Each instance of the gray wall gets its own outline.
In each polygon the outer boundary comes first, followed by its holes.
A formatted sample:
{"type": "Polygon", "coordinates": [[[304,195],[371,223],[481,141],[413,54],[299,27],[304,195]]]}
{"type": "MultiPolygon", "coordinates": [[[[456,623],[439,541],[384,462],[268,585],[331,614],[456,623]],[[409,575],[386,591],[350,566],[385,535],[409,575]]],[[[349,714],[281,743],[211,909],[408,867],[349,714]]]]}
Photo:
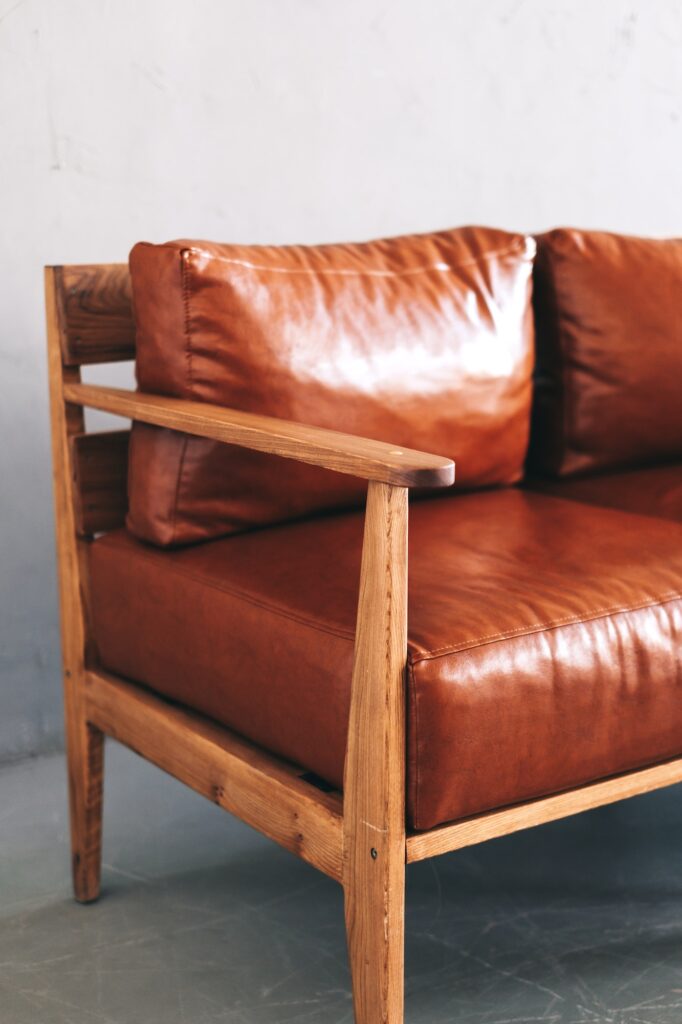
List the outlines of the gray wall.
{"type": "Polygon", "coordinates": [[[527,231],[567,223],[647,234],[682,234],[680,191],[682,92],[682,6],[674,0],[191,0],[0,0],[0,196],[2,201],[0,315],[0,427],[0,759],[59,745],[61,724],[41,277],[43,263],[123,260],[134,240],[192,236],[247,242],[332,241],[479,222],[527,231]]]}

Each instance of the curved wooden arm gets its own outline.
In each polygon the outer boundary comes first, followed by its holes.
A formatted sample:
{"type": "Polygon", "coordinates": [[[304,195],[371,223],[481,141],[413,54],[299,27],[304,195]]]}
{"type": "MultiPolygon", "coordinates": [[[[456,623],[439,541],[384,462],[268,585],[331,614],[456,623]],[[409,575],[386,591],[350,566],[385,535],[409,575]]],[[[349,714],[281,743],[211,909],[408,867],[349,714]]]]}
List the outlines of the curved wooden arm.
{"type": "Polygon", "coordinates": [[[225,408],[211,404],[113,388],[77,383],[65,383],[63,390],[64,399],[73,404],[94,408],[127,418],[308,463],[368,480],[407,487],[446,487],[454,482],[454,463],[450,459],[309,425],[225,408]]]}

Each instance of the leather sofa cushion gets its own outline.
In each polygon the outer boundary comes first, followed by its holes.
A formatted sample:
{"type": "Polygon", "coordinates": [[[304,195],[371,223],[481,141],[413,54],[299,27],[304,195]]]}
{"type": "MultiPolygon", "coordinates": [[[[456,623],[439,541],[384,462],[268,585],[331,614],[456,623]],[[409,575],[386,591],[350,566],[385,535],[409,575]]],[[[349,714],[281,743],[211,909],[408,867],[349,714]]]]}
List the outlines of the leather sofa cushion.
{"type": "MultiPolygon", "coordinates": [[[[416,503],[411,510],[410,547],[408,714],[408,816],[410,825],[420,829],[682,754],[682,526],[509,488],[416,503]]],[[[124,530],[104,536],[91,544],[92,606],[96,639],[102,665],[229,725],[252,740],[341,787],[348,712],[363,515],[348,513],[239,535],[171,552],[141,544],[124,530]]]]}
{"type": "Polygon", "coordinates": [[[644,469],[605,473],[594,476],[557,480],[540,478],[527,481],[524,486],[548,494],[589,504],[682,522],[682,462],[672,465],[652,466],[644,469]]]}
{"type": "Polygon", "coordinates": [[[536,384],[529,466],[532,472],[563,476],[679,459],[682,455],[682,240],[652,240],[591,231],[558,229],[539,236],[534,278],[537,357],[536,384]]]}
{"type": "MultiPolygon", "coordinates": [[[[277,247],[234,246],[192,241],[136,245],[129,256],[137,330],[137,378],[142,390],[214,403],[357,434],[459,459],[458,484],[465,488],[513,483],[521,477],[529,433],[533,352],[530,294],[534,241],[523,236],[490,229],[466,228],[360,244],[277,247]]],[[[128,528],[139,537],[160,545],[180,545],[332,508],[360,505],[366,486],[354,478],[262,454],[135,423],[130,448],[128,528]]]]}

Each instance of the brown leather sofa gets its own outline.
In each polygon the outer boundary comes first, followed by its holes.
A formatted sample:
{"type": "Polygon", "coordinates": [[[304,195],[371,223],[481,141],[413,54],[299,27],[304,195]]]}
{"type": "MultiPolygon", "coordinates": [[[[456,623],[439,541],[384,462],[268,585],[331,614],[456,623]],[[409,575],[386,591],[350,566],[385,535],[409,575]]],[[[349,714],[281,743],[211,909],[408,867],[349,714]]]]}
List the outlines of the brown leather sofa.
{"type": "Polygon", "coordinates": [[[357,1022],[402,1021],[404,864],[682,779],[682,243],[561,229],[533,238],[490,229],[468,228],[357,245],[254,248],[189,241],[136,246],[126,267],[48,268],[48,317],[76,895],[87,900],[98,895],[102,736],[115,736],[343,883],[357,1022]],[[79,365],[135,356],[139,393],[82,384],[79,365]],[[94,406],[135,420],[131,434],[86,435],[82,407],[94,406]],[[406,487],[412,488],[408,584],[406,487]]]}

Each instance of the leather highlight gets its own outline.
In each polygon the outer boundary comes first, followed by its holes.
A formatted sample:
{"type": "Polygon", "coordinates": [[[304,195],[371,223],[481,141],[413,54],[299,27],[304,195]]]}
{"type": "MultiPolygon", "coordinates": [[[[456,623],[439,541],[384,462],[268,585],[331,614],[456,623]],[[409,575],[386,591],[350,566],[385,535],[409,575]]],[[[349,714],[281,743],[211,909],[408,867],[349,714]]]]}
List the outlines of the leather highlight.
{"type": "MultiPolygon", "coordinates": [[[[344,431],[458,459],[458,489],[511,484],[520,479],[527,447],[530,417],[533,335],[530,296],[534,242],[525,236],[484,228],[463,228],[360,244],[274,247],[238,246],[181,240],[163,245],[137,244],[129,255],[137,328],[137,376],[141,390],[219,404],[344,431]]],[[[362,481],[288,460],[134,424],[130,449],[128,527],[139,538],[164,546],[184,544],[321,512],[363,504],[366,486],[362,481]]]]}

